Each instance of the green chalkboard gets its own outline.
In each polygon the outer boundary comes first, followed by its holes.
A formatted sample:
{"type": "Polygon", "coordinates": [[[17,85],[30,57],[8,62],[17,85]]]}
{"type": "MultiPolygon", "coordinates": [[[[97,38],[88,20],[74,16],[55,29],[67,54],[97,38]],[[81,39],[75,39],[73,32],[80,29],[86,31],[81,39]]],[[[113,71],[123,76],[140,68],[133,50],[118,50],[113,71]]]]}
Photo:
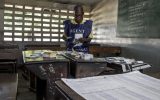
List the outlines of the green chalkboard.
{"type": "Polygon", "coordinates": [[[160,0],[119,0],[118,7],[118,20],[117,35],[118,37],[139,38],[160,38],[160,0]]]}

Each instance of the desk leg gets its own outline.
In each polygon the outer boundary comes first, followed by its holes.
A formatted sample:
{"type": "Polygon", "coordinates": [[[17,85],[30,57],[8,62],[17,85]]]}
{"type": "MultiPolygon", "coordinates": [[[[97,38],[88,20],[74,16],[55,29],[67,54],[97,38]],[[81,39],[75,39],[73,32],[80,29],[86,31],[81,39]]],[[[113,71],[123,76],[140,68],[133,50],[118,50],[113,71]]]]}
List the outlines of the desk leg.
{"type": "Polygon", "coordinates": [[[36,83],[36,100],[46,100],[46,81],[44,80],[39,79],[41,78],[36,77],[37,82],[36,83]]]}
{"type": "Polygon", "coordinates": [[[29,77],[30,87],[29,88],[30,90],[35,92],[36,90],[36,78],[35,74],[34,74],[30,72],[29,73],[29,77]]]}

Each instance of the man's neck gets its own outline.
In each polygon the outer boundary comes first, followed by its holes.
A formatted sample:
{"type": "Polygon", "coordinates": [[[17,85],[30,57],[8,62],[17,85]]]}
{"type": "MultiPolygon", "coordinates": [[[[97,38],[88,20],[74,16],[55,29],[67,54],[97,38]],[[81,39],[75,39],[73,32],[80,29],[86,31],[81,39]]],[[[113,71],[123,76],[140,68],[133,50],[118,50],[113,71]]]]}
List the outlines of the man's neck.
{"type": "Polygon", "coordinates": [[[74,24],[81,24],[85,22],[83,21],[82,21],[79,23],[76,22],[74,18],[73,20],[70,21],[74,24]]]}

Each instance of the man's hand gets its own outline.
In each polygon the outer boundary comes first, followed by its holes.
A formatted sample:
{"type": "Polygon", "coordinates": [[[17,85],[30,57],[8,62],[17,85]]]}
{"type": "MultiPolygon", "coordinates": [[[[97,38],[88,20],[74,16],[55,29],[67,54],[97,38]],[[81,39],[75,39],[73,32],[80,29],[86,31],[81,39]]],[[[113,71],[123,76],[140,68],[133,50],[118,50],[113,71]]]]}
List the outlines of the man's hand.
{"type": "Polygon", "coordinates": [[[67,40],[73,38],[71,37],[67,37],[67,40]]]}
{"type": "Polygon", "coordinates": [[[64,34],[62,38],[64,38],[62,39],[66,41],[67,40],[72,38],[73,37],[68,37],[65,35],[64,34]]]}
{"type": "Polygon", "coordinates": [[[85,38],[79,38],[78,41],[82,43],[86,42],[85,41],[85,38]]]}

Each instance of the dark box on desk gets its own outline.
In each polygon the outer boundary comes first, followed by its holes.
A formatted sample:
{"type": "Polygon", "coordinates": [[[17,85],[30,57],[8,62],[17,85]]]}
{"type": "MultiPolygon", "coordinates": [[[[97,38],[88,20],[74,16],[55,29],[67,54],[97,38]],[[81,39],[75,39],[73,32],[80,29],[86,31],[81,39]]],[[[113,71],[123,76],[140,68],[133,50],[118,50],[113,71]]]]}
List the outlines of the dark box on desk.
{"type": "Polygon", "coordinates": [[[106,72],[107,64],[106,62],[89,61],[82,61],[76,60],[78,61],[73,62],[75,61],[71,62],[70,68],[70,72],[73,77],[78,78],[89,77],[101,75],[101,72],[102,74],[105,70],[106,72]]]}

